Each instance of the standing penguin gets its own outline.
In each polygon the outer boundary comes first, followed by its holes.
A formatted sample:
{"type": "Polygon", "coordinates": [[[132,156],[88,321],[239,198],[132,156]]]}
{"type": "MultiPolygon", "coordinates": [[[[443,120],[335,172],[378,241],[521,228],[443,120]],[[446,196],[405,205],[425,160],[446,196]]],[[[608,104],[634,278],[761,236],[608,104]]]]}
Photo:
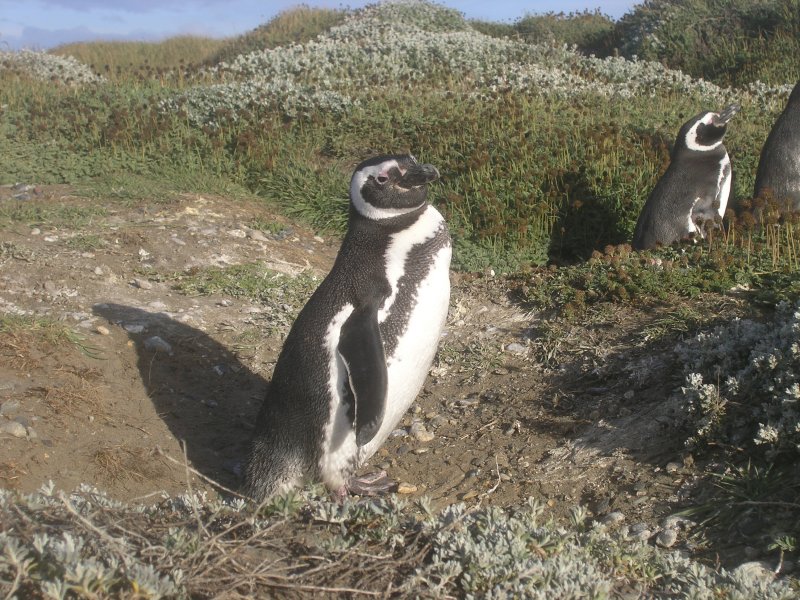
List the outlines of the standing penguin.
{"type": "Polygon", "coordinates": [[[769,191],[774,199],[781,205],[796,211],[800,209],[800,81],[790,94],[786,107],[775,123],[762,149],[754,187],[754,197],[764,196],[769,191]]]}
{"type": "Polygon", "coordinates": [[[730,105],[721,112],[703,112],[690,119],[681,127],[671,154],[670,165],[657,183],[647,200],[636,224],[632,245],[638,250],[651,248],[659,244],[667,245],[695,234],[704,237],[704,222],[723,218],[730,193],[732,177],[730,159],[722,142],[729,121],[739,110],[739,105],[730,105]]]}
{"type": "Polygon", "coordinates": [[[434,165],[419,164],[412,155],[377,156],[357,166],[351,180],[348,229],[333,267],[297,317],[279,357],[264,404],[258,416],[245,475],[245,490],[252,498],[261,499],[297,486],[305,480],[322,481],[331,490],[342,494],[352,473],[381,446],[421,389],[437,349],[449,306],[451,241],[443,216],[427,202],[427,185],[440,177],[434,165]]]}

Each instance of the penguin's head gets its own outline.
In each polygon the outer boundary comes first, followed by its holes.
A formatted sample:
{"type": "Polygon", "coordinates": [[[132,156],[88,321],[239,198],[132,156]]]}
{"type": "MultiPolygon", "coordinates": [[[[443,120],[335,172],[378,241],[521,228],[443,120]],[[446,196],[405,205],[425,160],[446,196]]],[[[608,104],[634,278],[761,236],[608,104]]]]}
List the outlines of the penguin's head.
{"type": "Polygon", "coordinates": [[[439,171],[431,164],[420,164],[410,153],[405,155],[383,155],[366,160],[357,166],[351,180],[350,192],[351,204],[359,214],[369,219],[380,220],[395,217],[415,211],[425,205],[427,194],[427,184],[439,179],[439,171]]]}
{"type": "Polygon", "coordinates": [[[727,124],[740,109],[740,105],[734,104],[727,107],[720,112],[704,112],[697,115],[683,125],[678,135],[678,143],[676,143],[676,149],[681,146],[681,142],[690,150],[696,152],[707,152],[718,148],[722,143],[723,138],[726,132],[727,124]]]}

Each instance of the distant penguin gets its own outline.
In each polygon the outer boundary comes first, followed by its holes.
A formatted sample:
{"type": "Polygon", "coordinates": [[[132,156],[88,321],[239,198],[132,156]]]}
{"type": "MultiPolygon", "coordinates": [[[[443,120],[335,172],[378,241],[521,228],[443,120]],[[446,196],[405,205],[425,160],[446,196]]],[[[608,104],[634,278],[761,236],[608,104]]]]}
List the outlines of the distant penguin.
{"type": "Polygon", "coordinates": [[[762,149],[754,187],[754,197],[763,197],[769,193],[782,206],[800,211],[800,81],[790,94],[786,107],[775,123],[762,149]]]}
{"type": "Polygon", "coordinates": [[[724,216],[731,188],[732,175],[730,159],[722,142],[729,121],[739,110],[739,105],[730,105],[721,112],[702,112],[686,122],[680,129],[673,148],[669,166],[650,194],[637,221],[632,242],[633,248],[639,250],[652,248],[658,245],[668,245],[676,241],[698,235],[703,238],[705,223],[724,216]]]}
{"type": "Polygon", "coordinates": [[[378,156],[360,163],[351,178],[348,229],[332,269],[301,311],[291,329],[275,367],[268,394],[258,416],[245,473],[245,492],[258,500],[298,486],[305,481],[322,481],[330,490],[342,494],[352,473],[382,445],[421,389],[437,349],[449,306],[451,241],[443,216],[427,202],[427,185],[440,177],[435,166],[420,163],[411,155],[378,156]]]}

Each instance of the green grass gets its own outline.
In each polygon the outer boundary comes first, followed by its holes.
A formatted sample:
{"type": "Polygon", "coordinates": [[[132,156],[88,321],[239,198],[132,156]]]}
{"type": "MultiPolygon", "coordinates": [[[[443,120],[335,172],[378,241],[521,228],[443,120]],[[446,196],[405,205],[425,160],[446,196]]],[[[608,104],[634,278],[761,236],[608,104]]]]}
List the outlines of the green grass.
{"type": "MultiPolygon", "coordinates": [[[[785,251],[786,244],[760,233],[739,233],[739,237],[718,235],[711,243],[663,248],[645,252],[633,252],[628,245],[609,246],[602,252],[595,252],[589,260],[560,268],[534,269],[528,274],[518,276],[517,292],[522,302],[532,308],[555,308],[567,317],[582,318],[587,308],[604,303],[644,305],[695,297],[705,293],[727,294],[736,286],[749,290],[752,301],[768,304],[800,298],[800,274],[796,267],[798,255],[785,251]]],[[[642,334],[653,338],[667,332],[687,332],[703,321],[691,312],[682,315],[679,311],[667,321],[654,324],[642,334]]],[[[794,227],[785,223],[784,230],[794,227]]]]}
{"type": "Polygon", "coordinates": [[[299,310],[320,282],[315,277],[307,274],[292,276],[276,272],[264,267],[261,262],[241,264],[224,268],[213,267],[192,269],[185,273],[177,274],[168,277],[174,284],[174,288],[183,294],[203,296],[214,294],[221,294],[236,298],[243,298],[271,305],[279,305],[288,304],[299,310]]]}
{"type": "Polygon", "coordinates": [[[790,464],[760,466],[749,462],[741,466],[727,466],[723,472],[713,474],[693,506],[680,512],[703,525],[698,531],[710,531],[724,538],[734,536],[741,541],[761,550],[795,550],[793,541],[800,537],[800,505],[796,501],[800,486],[800,479],[795,468],[790,464]]]}
{"type": "Polygon", "coordinates": [[[12,200],[0,203],[0,229],[15,224],[24,224],[32,227],[48,225],[72,229],[88,227],[99,218],[106,215],[105,207],[95,205],[79,206],[63,202],[37,202],[12,200]]]}
{"type": "Polygon", "coordinates": [[[45,348],[57,349],[66,345],[73,345],[90,358],[102,358],[99,350],[87,343],[84,337],[66,324],[51,318],[28,315],[0,314],[0,334],[3,340],[0,344],[0,351],[9,350],[8,356],[24,357],[33,344],[42,344],[45,348]]]}

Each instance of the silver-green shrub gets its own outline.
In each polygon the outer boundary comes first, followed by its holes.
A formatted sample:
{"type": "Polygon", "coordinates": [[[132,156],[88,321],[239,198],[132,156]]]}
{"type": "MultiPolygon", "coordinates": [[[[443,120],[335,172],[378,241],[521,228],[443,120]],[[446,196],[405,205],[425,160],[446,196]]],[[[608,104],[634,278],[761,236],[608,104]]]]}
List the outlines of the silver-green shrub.
{"type": "Polygon", "coordinates": [[[89,67],[70,56],[60,56],[46,53],[42,51],[22,50],[17,52],[0,51],[0,70],[5,70],[21,72],[33,78],[45,81],[51,81],[68,85],[79,85],[105,82],[104,78],[93,73],[89,67]]]}
{"type": "Polygon", "coordinates": [[[569,97],[587,94],[624,98],[665,92],[690,95],[714,106],[741,99],[742,94],[762,98],[765,105],[782,105],[788,90],[755,85],[748,91],[733,91],[667,68],[657,62],[583,56],[574,47],[540,44],[488,36],[472,28],[459,12],[422,0],[403,0],[372,5],[352,12],[343,22],[306,43],[249,52],[211,68],[208,74],[219,81],[218,85],[196,87],[161,103],[166,111],[185,105],[194,124],[215,125],[219,109],[235,112],[260,107],[276,110],[289,117],[304,117],[315,111],[334,114],[344,112],[377,94],[421,86],[431,89],[468,89],[487,99],[498,91],[569,97]]]}
{"type": "Polygon", "coordinates": [[[800,303],[794,306],[783,303],[778,306],[772,322],[762,323],[747,319],[736,319],[709,332],[700,334],[675,349],[684,366],[686,381],[681,390],[694,430],[691,441],[721,441],[727,444],[741,445],[751,441],[766,448],[770,456],[783,451],[800,452],[800,303]]]}

